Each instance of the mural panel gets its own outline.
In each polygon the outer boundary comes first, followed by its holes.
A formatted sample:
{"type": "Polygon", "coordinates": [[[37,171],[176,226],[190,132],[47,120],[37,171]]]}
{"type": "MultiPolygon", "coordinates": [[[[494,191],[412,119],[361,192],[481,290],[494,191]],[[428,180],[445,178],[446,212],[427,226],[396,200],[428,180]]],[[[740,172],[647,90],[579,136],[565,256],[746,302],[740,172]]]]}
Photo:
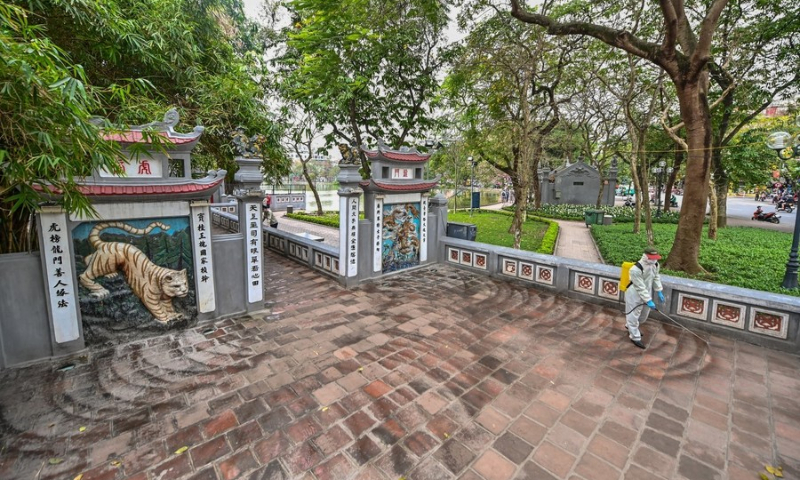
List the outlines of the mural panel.
{"type": "Polygon", "coordinates": [[[385,204],[383,208],[382,263],[382,272],[387,273],[418,265],[420,261],[420,243],[419,239],[420,225],[420,202],[413,203],[393,204],[385,204]]]}
{"type": "Polygon", "coordinates": [[[156,334],[168,329],[189,327],[196,322],[197,313],[192,250],[192,240],[188,217],[167,218],[83,223],[73,229],[73,239],[79,283],[79,300],[86,344],[114,343],[124,342],[156,334]]]}

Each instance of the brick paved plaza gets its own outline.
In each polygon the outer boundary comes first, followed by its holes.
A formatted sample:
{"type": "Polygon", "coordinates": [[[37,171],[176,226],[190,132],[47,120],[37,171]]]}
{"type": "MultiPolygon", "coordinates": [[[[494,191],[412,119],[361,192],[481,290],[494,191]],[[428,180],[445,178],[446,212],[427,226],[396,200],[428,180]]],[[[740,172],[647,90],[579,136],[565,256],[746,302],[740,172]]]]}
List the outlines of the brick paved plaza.
{"type": "Polygon", "coordinates": [[[266,253],[270,309],[256,314],[76,357],[72,370],[57,371],[67,360],[0,372],[0,479],[143,479],[376,479],[394,480],[483,479],[757,479],[765,464],[783,465],[785,478],[800,478],[800,362],[795,356],[713,336],[709,346],[676,328],[652,320],[643,327],[648,350],[640,351],[625,338],[622,313],[446,266],[430,267],[350,290],[270,252],[266,253]]]}

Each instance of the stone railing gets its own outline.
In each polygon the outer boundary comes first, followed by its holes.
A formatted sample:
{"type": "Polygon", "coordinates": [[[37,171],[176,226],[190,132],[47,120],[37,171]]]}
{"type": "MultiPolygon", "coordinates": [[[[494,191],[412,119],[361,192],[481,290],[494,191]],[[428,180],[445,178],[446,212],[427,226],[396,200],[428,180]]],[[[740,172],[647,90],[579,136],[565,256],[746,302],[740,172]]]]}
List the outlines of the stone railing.
{"type": "Polygon", "coordinates": [[[231,233],[239,233],[239,218],[235,211],[235,205],[233,213],[231,213],[224,211],[219,207],[212,205],[211,210],[212,224],[231,233]]]}
{"type": "MultiPolygon", "coordinates": [[[[669,276],[661,276],[667,305],[660,307],[670,316],[689,328],[695,328],[784,351],[798,352],[800,344],[800,298],[669,276]]],[[[624,300],[618,284],[620,273],[619,267],[523,251],[447,237],[442,237],[443,258],[446,263],[500,278],[518,280],[536,287],[590,302],[602,304],[624,310],[624,300]]]]}
{"type": "MultiPolygon", "coordinates": [[[[339,274],[339,252],[338,248],[270,227],[262,227],[264,233],[263,238],[264,246],[282,255],[307,265],[312,269],[337,278],[339,274]]],[[[236,215],[216,210],[212,206],[212,224],[232,233],[238,233],[238,219],[236,215]]]]}
{"type": "Polygon", "coordinates": [[[290,233],[269,227],[264,227],[264,245],[277,253],[309,266],[313,269],[335,278],[339,278],[339,251],[337,247],[331,246],[290,233]]]}

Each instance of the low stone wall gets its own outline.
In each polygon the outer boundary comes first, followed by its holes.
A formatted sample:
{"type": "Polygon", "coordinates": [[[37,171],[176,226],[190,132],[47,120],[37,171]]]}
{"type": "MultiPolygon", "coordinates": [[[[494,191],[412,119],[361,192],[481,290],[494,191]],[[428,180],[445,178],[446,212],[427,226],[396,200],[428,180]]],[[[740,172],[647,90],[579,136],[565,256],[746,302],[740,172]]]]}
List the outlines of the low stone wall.
{"type": "MultiPolygon", "coordinates": [[[[668,315],[688,328],[703,330],[784,351],[800,353],[800,298],[662,275],[666,305],[662,307],[668,315]]],[[[441,243],[442,253],[446,263],[504,279],[521,281],[530,285],[578,299],[620,309],[620,322],[624,312],[624,300],[618,286],[620,271],[618,267],[523,251],[443,236],[441,243]]],[[[653,317],[667,318],[653,311],[653,317]]]]}
{"type": "Polygon", "coordinates": [[[53,338],[48,315],[48,307],[40,255],[38,251],[30,253],[0,254],[0,352],[0,369],[25,363],[58,354],[60,349],[53,338]]]}
{"type": "Polygon", "coordinates": [[[264,246],[286,257],[307,265],[310,268],[332,277],[339,279],[339,253],[338,248],[305,238],[283,231],[264,226],[264,246]]]}
{"type": "MultiPolygon", "coordinates": [[[[264,246],[286,257],[307,265],[309,268],[339,279],[339,252],[338,248],[315,241],[307,239],[297,235],[269,227],[262,227],[263,231],[264,246]]],[[[238,231],[238,217],[230,213],[212,210],[212,221],[215,226],[233,233],[238,231]]]]}

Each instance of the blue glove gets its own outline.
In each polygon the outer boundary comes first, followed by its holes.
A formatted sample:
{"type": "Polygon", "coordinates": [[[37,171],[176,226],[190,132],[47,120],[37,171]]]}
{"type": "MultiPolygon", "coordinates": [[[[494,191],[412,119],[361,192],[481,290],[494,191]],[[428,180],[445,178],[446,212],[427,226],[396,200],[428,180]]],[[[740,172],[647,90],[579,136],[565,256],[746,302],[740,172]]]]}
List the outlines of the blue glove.
{"type": "Polygon", "coordinates": [[[665,298],[662,291],[659,291],[657,292],[660,303],[665,303],[665,298]]]}
{"type": "Polygon", "coordinates": [[[656,309],[656,307],[655,303],[651,300],[646,303],[646,304],[648,307],[654,310],[656,309]]]}

